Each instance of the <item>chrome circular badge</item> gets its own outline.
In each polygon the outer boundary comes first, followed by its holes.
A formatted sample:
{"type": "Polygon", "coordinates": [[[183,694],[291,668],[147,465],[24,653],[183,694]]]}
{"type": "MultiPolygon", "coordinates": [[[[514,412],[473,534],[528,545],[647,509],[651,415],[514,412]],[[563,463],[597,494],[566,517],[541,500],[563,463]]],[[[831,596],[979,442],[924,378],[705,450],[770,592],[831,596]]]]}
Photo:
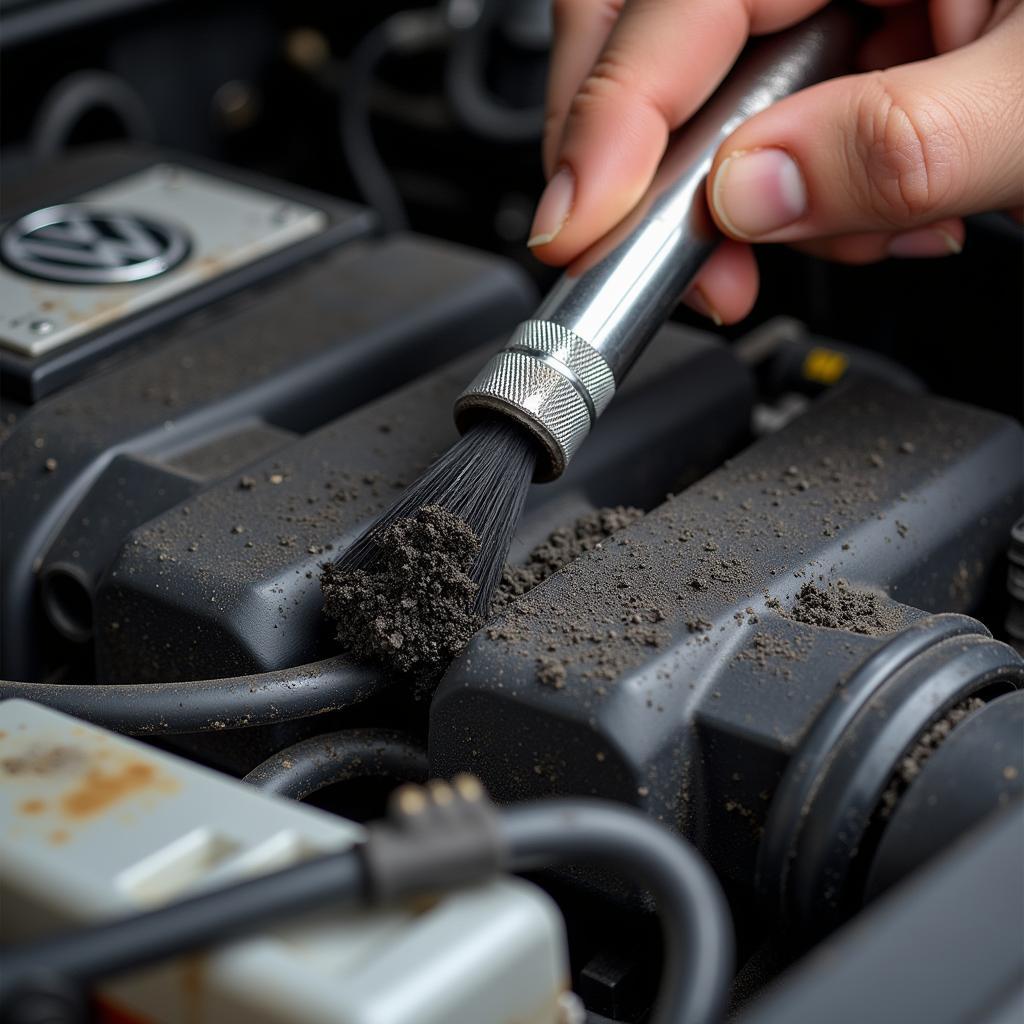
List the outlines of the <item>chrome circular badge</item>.
{"type": "Polygon", "coordinates": [[[61,283],[107,285],[147,280],[171,270],[188,255],[190,244],[187,234],[179,228],[146,215],[81,204],[64,204],[34,211],[11,223],[0,237],[0,257],[12,269],[33,277],[61,283]]]}

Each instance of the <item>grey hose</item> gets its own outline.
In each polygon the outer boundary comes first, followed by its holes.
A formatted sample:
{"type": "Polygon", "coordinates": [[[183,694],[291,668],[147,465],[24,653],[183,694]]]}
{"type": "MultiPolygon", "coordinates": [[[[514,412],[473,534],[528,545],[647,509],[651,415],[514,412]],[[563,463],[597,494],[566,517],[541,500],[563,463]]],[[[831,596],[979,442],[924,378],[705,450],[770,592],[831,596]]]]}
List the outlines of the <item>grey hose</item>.
{"type": "Polygon", "coordinates": [[[268,792],[300,800],[333,784],[363,778],[388,778],[402,782],[424,782],[429,774],[426,751],[403,733],[388,729],[366,728],[342,730],[313,737],[284,748],[249,772],[242,780],[268,792]]]}
{"type": "Polygon", "coordinates": [[[518,872],[550,866],[556,862],[584,861],[618,868],[627,878],[646,887],[654,898],[664,934],[664,956],[661,985],[651,1024],[709,1024],[721,1020],[733,969],[733,937],[728,907],[716,879],[707,864],[691,846],[637,810],[596,801],[560,800],[504,808],[499,820],[500,835],[508,851],[507,869],[518,872]]]}

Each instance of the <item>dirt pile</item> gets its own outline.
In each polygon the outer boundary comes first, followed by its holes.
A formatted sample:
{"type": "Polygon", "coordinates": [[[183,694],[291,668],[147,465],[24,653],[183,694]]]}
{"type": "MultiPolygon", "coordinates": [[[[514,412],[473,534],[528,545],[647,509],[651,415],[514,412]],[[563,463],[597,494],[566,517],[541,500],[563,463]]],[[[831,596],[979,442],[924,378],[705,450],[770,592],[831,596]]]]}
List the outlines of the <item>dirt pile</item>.
{"type": "Polygon", "coordinates": [[[867,635],[881,635],[900,628],[902,620],[898,610],[886,604],[882,595],[872,591],[859,589],[841,579],[819,589],[811,582],[805,583],[798,592],[795,603],[791,609],[783,612],[786,617],[805,624],[829,627],[867,635]]]}
{"type": "MultiPolygon", "coordinates": [[[[411,518],[397,520],[383,533],[376,560],[369,569],[347,570],[325,564],[321,578],[325,614],[336,623],[336,638],[355,659],[376,661],[403,672],[428,673],[447,664],[467,643],[482,621],[471,612],[477,588],[470,574],[481,545],[466,522],[440,506],[426,506],[411,518]]],[[[492,615],[505,610],[519,597],[644,514],[639,508],[616,507],[599,509],[552,533],[547,540],[533,549],[524,565],[507,568],[492,604],[492,615]]],[[[558,689],[564,684],[564,669],[551,658],[541,669],[546,683],[558,689]]]]}
{"type": "Polygon", "coordinates": [[[325,565],[321,578],[325,614],[337,623],[336,636],[345,649],[359,660],[376,660],[403,672],[443,666],[463,648],[481,623],[471,611],[477,587],[469,574],[480,547],[477,537],[463,520],[439,506],[426,506],[412,517],[395,521],[381,536],[377,558],[370,570],[340,570],[334,564],[325,565]]]}

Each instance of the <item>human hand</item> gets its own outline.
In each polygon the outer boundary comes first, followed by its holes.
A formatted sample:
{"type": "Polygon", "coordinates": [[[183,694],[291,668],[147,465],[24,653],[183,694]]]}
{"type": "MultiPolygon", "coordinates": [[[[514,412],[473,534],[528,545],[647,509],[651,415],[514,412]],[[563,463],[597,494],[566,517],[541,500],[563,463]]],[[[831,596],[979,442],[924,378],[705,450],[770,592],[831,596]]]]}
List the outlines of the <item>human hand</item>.
{"type": "MultiPolygon", "coordinates": [[[[715,221],[726,236],[683,300],[718,323],[742,320],[756,300],[759,273],[749,242],[787,242],[810,254],[854,264],[895,257],[930,257],[959,253],[964,239],[963,215],[1024,206],[1024,1],[1014,0],[862,0],[887,9],[884,26],[864,44],[859,58],[865,72],[819,84],[785,99],[741,125],[721,146],[708,176],[707,197],[715,221]]],[[[555,36],[549,81],[543,157],[548,184],[538,206],[528,244],[545,263],[565,265],[615,226],[643,196],[663,155],[670,133],[694,114],[715,89],[750,36],[782,30],[824,6],[823,0],[554,0],[555,36]]]]}

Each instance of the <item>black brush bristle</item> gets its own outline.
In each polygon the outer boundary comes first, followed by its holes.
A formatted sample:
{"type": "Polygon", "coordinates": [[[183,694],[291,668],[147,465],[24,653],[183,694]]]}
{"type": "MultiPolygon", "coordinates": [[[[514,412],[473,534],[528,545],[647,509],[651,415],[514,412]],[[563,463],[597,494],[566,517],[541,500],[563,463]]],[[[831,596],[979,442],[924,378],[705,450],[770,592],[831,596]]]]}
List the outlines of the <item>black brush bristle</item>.
{"type": "Polygon", "coordinates": [[[381,534],[397,520],[411,517],[426,506],[441,506],[466,522],[477,536],[481,547],[470,575],[477,586],[473,612],[486,618],[494,592],[500,581],[509,547],[519,523],[537,457],[536,443],[523,429],[511,421],[496,416],[483,419],[472,427],[382,514],[353,545],[336,560],[335,566],[341,571],[372,570],[381,534]]]}

